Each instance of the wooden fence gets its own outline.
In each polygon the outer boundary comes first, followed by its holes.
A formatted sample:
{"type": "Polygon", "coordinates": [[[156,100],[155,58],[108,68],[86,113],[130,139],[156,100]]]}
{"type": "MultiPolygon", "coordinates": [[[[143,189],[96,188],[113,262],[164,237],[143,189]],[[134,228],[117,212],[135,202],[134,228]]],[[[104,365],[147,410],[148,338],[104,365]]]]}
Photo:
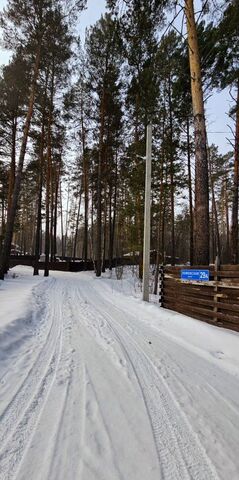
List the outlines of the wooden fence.
{"type": "Polygon", "coordinates": [[[171,267],[167,266],[161,267],[161,303],[162,307],[172,310],[215,325],[239,331],[239,265],[222,265],[215,270],[215,266],[171,267]],[[181,281],[181,269],[192,269],[205,269],[210,270],[210,282],[181,281]]]}
{"type": "MultiPolygon", "coordinates": [[[[86,266],[83,260],[72,261],[72,260],[66,258],[64,261],[49,262],[49,270],[56,271],[79,272],[86,270],[94,270],[94,263],[92,260],[88,260],[86,266]]],[[[35,261],[34,257],[30,255],[19,255],[13,256],[13,254],[10,258],[9,264],[10,268],[20,265],[33,266],[35,261]]],[[[136,256],[133,257],[129,256],[114,258],[112,261],[112,266],[113,268],[117,266],[137,265],[139,262],[139,258],[136,256]]],[[[39,262],[38,266],[41,271],[45,268],[45,262],[39,262]]],[[[105,268],[109,268],[109,260],[106,259],[105,264],[105,268]]]]}
{"type": "MultiPolygon", "coordinates": [[[[78,272],[84,271],[85,269],[90,270],[94,270],[93,262],[88,261],[86,267],[83,261],[71,262],[73,261],[61,261],[49,262],[49,270],[52,271],[78,272]]],[[[10,268],[19,265],[24,265],[33,267],[35,261],[34,257],[30,256],[20,256],[12,258],[11,256],[9,264],[10,268]]],[[[41,270],[44,270],[45,266],[45,262],[39,262],[37,267],[41,270]]]]}

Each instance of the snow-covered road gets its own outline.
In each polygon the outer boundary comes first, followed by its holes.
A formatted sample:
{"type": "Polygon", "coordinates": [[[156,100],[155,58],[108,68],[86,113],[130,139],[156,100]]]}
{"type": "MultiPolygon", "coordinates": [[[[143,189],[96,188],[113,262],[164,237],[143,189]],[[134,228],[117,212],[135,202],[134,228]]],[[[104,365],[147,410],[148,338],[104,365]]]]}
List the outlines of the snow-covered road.
{"type": "Polygon", "coordinates": [[[0,283],[0,480],[217,480],[239,480],[238,440],[239,436],[239,334],[212,327],[180,315],[161,310],[157,305],[148,305],[131,296],[126,282],[109,279],[95,279],[93,274],[83,273],[79,274],[55,273],[48,279],[30,277],[31,271],[20,267],[15,270],[19,277],[0,283]]]}

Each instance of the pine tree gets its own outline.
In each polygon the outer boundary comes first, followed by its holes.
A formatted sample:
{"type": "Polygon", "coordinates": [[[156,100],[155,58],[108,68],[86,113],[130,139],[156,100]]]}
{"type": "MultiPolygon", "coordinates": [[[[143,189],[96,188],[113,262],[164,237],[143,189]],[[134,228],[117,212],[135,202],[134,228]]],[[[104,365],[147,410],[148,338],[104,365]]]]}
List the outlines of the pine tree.
{"type": "Polygon", "coordinates": [[[16,169],[17,135],[20,129],[23,115],[23,108],[25,104],[27,93],[27,84],[28,64],[18,51],[9,64],[3,68],[2,78],[0,82],[0,96],[1,100],[0,117],[0,132],[2,140],[2,150],[1,154],[10,159],[8,182],[8,204],[7,208],[9,213],[11,205],[15,179],[16,169]]]}
{"type": "Polygon", "coordinates": [[[27,144],[35,99],[36,89],[40,65],[42,41],[44,32],[46,16],[49,7],[44,0],[41,0],[37,3],[31,0],[20,3],[14,0],[11,0],[2,17],[2,26],[4,30],[5,37],[5,43],[11,46],[23,49],[28,53],[31,58],[32,66],[31,80],[29,92],[29,100],[27,113],[25,121],[19,156],[16,178],[15,179],[11,205],[9,212],[3,248],[2,248],[0,264],[0,278],[4,280],[4,274],[8,268],[8,259],[10,254],[11,244],[17,207],[21,184],[23,167],[26,151],[27,144]],[[34,17],[34,27],[33,29],[31,20],[34,17]]]}
{"type": "Polygon", "coordinates": [[[4,274],[8,268],[9,258],[14,225],[21,185],[23,168],[35,101],[40,68],[43,59],[44,45],[50,33],[54,27],[54,22],[57,16],[62,19],[67,18],[68,22],[72,21],[72,17],[77,14],[76,9],[82,8],[85,4],[84,0],[75,2],[68,2],[66,10],[65,2],[58,0],[40,0],[36,2],[35,0],[26,0],[19,2],[16,0],[9,0],[7,8],[5,9],[1,18],[1,23],[4,33],[4,39],[6,47],[18,51],[20,50],[22,55],[26,56],[30,65],[30,87],[28,93],[28,107],[23,132],[16,175],[12,197],[11,207],[9,211],[3,248],[2,248],[0,264],[0,278],[4,279],[4,274]]]}
{"type": "Polygon", "coordinates": [[[238,254],[238,208],[239,168],[239,66],[239,0],[233,0],[225,3],[225,8],[223,16],[219,24],[215,27],[214,32],[216,39],[215,45],[213,51],[215,61],[213,71],[213,84],[223,89],[227,87],[235,90],[234,101],[234,106],[231,111],[231,115],[235,117],[235,136],[234,159],[234,173],[233,196],[231,234],[231,259],[233,263],[237,264],[239,259],[238,254]]]}
{"type": "Polygon", "coordinates": [[[194,138],[195,140],[195,227],[195,262],[199,265],[209,265],[209,190],[208,169],[207,152],[206,131],[204,105],[200,58],[198,38],[194,10],[194,4],[193,0],[185,0],[185,13],[187,21],[187,27],[191,85],[192,100],[195,132],[194,138]]]}
{"type": "Polygon", "coordinates": [[[88,70],[89,80],[92,91],[92,99],[95,98],[95,117],[98,133],[97,137],[98,145],[96,196],[96,253],[95,257],[96,261],[96,275],[100,277],[102,268],[102,207],[102,195],[103,189],[106,196],[106,188],[103,181],[104,171],[105,173],[111,140],[108,134],[111,135],[109,122],[113,122],[110,118],[112,114],[111,109],[112,96],[118,89],[117,84],[120,72],[121,52],[121,44],[118,32],[118,23],[112,19],[108,14],[103,18],[90,30],[86,43],[86,47],[88,70]]]}

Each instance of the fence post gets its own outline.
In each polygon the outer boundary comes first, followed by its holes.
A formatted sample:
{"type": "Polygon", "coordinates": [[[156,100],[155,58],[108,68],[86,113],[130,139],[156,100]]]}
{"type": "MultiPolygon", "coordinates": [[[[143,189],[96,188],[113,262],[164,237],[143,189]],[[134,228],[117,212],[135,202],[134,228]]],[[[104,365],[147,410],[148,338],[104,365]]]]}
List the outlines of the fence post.
{"type": "MultiPolygon", "coordinates": [[[[214,267],[214,282],[216,282],[216,284],[214,287],[214,296],[213,298],[216,303],[213,308],[213,312],[216,313],[218,312],[218,284],[219,278],[218,273],[220,269],[220,261],[219,256],[216,256],[214,267]]],[[[217,323],[217,317],[213,315],[213,322],[217,323]]]]}

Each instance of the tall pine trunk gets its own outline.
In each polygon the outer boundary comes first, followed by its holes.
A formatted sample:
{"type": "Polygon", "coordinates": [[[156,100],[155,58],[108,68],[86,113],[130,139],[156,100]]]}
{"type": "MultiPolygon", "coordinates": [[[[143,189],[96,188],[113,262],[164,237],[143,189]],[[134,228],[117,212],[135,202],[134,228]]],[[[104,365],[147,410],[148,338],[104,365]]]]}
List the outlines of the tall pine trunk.
{"type": "MultiPolygon", "coordinates": [[[[215,247],[216,255],[219,259],[220,261],[221,255],[221,248],[220,241],[219,226],[217,208],[216,202],[215,191],[214,181],[212,173],[212,168],[210,154],[210,150],[208,154],[209,174],[211,186],[212,202],[212,208],[215,224],[214,232],[215,242],[215,247]]],[[[216,260],[215,259],[215,256],[213,256],[212,261],[216,260]]]]}
{"type": "Polygon", "coordinates": [[[55,193],[54,212],[54,217],[53,236],[53,261],[56,261],[57,247],[57,229],[58,209],[58,195],[59,191],[60,173],[61,165],[60,163],[58,171],[56,171],[55,193]]]}
{"type": "Polygon", "coordinates": [[[187,26],[191,83],[191,87],[195,133],[195,262],[199,265],[209,265],[209,192],[208,169],[207,153],[206,132],[205,118],[202,85],[200,59],[196,24],[195,20],[193,0],[185,0],[185,11],[187,22],[187,26]]]}
{"type": "Polygon", "coordinates": [[[225,214],[226,232],[226,254],[225,263],[227,263],[229,262],[230,252],[230,235],[229,216],[229,207],[227,185],[227,179],[225,179],[224,186],[224,190],[225,208],[225,214]]]}
{"type": "Polygon", "coordinates": [[[43,176],[42,169],[41,169],[39,177],[39,188],[38,196],[37,217],[37,225],[36,229],[35,246],[35,251],[34,268],[33,275],[39,275],[39,266],[38,266],[40,250],[40,241],[41,223],[42,217],[41,213],[42,205],[42,196],[43,180],[43,176]]]}
{"type": "Polygon", "coordinates": [[[70,184],[68,183],[67,201],[66,208],[65,228],[64,246],[64,255],[66,258],[68,251],[68,233],[69,215],[69,209],[70,191],[70,184]]]}
{"type": "Polygon", "coordinates": [[[116,220],[117,204],[117,196],[118,190],[117,186],[118,176],[118,165],[117,152],[116,155],[116,163],[115,174],[114,185],[113,206],[113,219],[112,216],[112,202],[113,186],[111,183],[111,187],[110,204],[111,202],[110,211],[110,219],[109,238],[109,269],[112,270],[113,264],[114,247],[115,235],[116,220]]]}
{"type": "Polygon", "coordinates": [[[163,263],[164,253],[163,249],[164,249],[163,241],[164,233],[164,210],[165,212],[164,203],[165,192],[164,183],[164,173],[165,151],[164,147],[165,133],[165,115],[164,113],[162,124],[162,147],[161,158],[160,181],[160,190],[159,211],[159,215],[157,233],[157,247],[156,262],[154,280],[154,294],[156,295],[158,291],[158,287],[159,273],[160,262],[163,263]]]}
{"type": "Polygon", "coordinates": [[[61,182],[60,184],[60,209],[61,227],[61,259],[62,261],[65,255],[64,250],[64,236],[63,213],[63,206],[62,195],[62,191],[61,182]]]}
{"type": "Polygon", "coordinates": [[[80,193],[78,206],[77,215],[76,224],[74,240],[73,255],[73,261],[75,261],[76,257],[77,244],[78,236],[79,227],[80,213],[81,203],[82,191],[80,188],[80,193]]]}
{"type": "Polygon", "coordinates": [[[45,121],[46,105],[47,95],[48,75],[48,71],[47,71],[45,84],[45,88],[43,104],[42,118],[41,137],[40,141],[39,162],[39,185],[37,209],[37,221],[35,237],[35,253],[34,268],[33,275],[39,275],[39,262],[41,234],[42,220],[42,201],[43,179],[44,157],[45,133],[45,121]]]}
{"type": "Polygon", "coordinates": [[[172,111],[171,88],[171,79],[169,75],[168,97],[169,105],[169,111],[170,133],[170,149],[169,147],[170,155],[170,191],[171,213],[171,265],[175,266],[175,205],[174,196],[175,192],[174,181],[174,163],[173,140],[173,120],[172,111]]]}
{"type": "Polygon", "coordinates": [[[34,270],[33,275],[39,275],[39,265],[38,267],[40,248],[40,236],[41,228],[42,212],[41,214],[42,206],[42,200],[43,178],[43,170],[44,150],[45,128],[44,123],[45,119],[44,113],[43,115],[42,122],[41,141],[39,157],[39,166],[40,170],[39,175],[39,184],[37,212],[37,222],[35,240],[35,251],[34,270]]]}
{"type": "Polygon", "coordinates": [[[112,205],[113,187],[113,181],[112,177],[110,177],[109,184],[109,239],[108,244],[109,242],[108,255],[108,264],[109,270],[112,270],[112,257],[111,248],[112,230],[112,205]]]}
{"type": "Polygon", "coordinates": [[[5,228],[5,198],[3,194],[2,198],[1,209],[1,227],[0,244],[0,251],[1,253],[3,238],[4,238],[5,228]]]}
{"type": "Polygon", "coordinates": [[[51,118],[50,120],[51,113],[49,113],[48,125],[47,144],[47,155],[46,178],[46,193],[45,208],[46,212],[45,233],[45,264],[44,275],[45,277],[49,276],[49,266],[50,244],[50,185],[51,177],[50,179],[51,173],[51,118]]]}
{"type": "Polygon", "coordinates": [[[17,125],[17,121],[16,117],[13,117],[12,122],[12,136],[11,143],[12,141],[11,150],[11,162],[9,176],[8,197],[8,217],[10,212],[11,206],[13,193],[15,180],[16,168],[16,143],[17,125]]]}
{"type": "Polygon", "coordinates": [[[89,184],[88,159],[86,151],[86,143],[85,128],[83,114],[83,104],[81,107],[81,118],[82,140],[83,162],[83,177],[84,199],[84,236],[83,245],[84,269],[87,270],[88,252],[88,226],[89,220],[88,222],[89,208],[89,184]]]}
{"type": "Polygon", "coordinates": [[[101,102],[100,128],[99,150],[98,161],[97,184],[97,217],[96,240],[96,276],[99,277],[101,276],[102,260],[102,174],[103,152],[103,144],[105,124],[105,87],[103,87],[103,90],[101,102]]]}
{"type": "Polygon", "coordinates": [[[236,124],[235,143],[234,166],[234,174],[233,195],[232,214],[231,237],[231,249],[232,263],[237,265],[238,261],[238,197],[239,175],[239,81],[238,79],[237,90],[237,95],[236,118],[236,124]]]}
{"type": "MultiPolygon", "coordinates": [[[[51,77],[50,92],[50,100],[48,116],[47,145],[47,161],[46,184],[46,223],[45,228],[46,226],[45,235],[45,266],[44,275],[45,277],[49,276],[49,267],[50,245],[50,221],[51,193],[52,171],[52,123],[54,95],[55,71],[54,58],[53,60],[51,77]]],[[[51,211],[52,214],[52,208],[51,211]]]]}
{"type": "Polygon", "coordinates": [[[50,259],[52,263],[54,260],[54,224],[55,216],[54,218],[55,206],[54,198],[55,184],[56,181],[55,176],[56,176],[55,165],[53,167],[53,163],[51,162],[51,167],[50,180],[51,178],[50,185],[51,185],[50,190],[50,213],[51,211],[50,218],[50,259]]]}
{"type": "Polygon", "coordinates": [[[102,272],[104,273],[106,268],[106,264],[105,266],[106,260],[106,251],[107,233],[107,212],[108,208],[107,201],[107,194],[106,183],[105,181],[104,194],[104,226],[103,247],[103,251],[102,268],[102,272]]]}
{"type": "Polygon", "coordinates": [[[189,200],[189,204],[190,226],[190,265],[192,266],[194,262],[194,227],[193,208],[193,204],[192,185],[191,164],[191,160],[190,139],[190,131],[189,118],[187,118],[187,155],[188,177],[188,182],[189,200]]]}
{"type": "Polygon", "coordinates": [[[164,219],[163,218],[164,210],[163,206],[164,202],[164,187],[163,183],[164,171],[164,165],[163,154],[162,156],[162,160],[160,180],[160,194],[159,211],[159,215],[157,231],[157,247],[156,262],[154,280],[154,295],[157,295],[158,289],[159,270],[160,264],[163,260],[163,256],[162,247],[163,249],[162,241],[163,223],[164,219]]]}

